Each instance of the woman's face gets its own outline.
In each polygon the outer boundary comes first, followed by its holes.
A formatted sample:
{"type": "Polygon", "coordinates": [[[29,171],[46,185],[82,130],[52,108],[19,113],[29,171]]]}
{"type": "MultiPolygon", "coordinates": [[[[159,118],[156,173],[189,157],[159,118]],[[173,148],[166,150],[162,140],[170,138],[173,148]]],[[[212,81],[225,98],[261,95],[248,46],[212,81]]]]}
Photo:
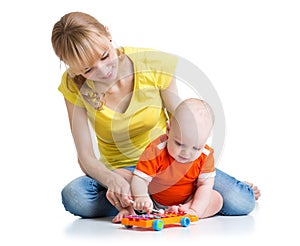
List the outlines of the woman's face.
{"type": "Polygon", "coordinates": [[[115,48],[110,44],[108,49],[103,51],[102,57],[92,66],[90,67],[84,68],[84,72],[80,74],[83,76],[87,79],[99,82],[105,83],[109,83],[115,81],[116,81],[118,74],[118,67],[119,63],[118,60],[118,56],[115,48]]]}

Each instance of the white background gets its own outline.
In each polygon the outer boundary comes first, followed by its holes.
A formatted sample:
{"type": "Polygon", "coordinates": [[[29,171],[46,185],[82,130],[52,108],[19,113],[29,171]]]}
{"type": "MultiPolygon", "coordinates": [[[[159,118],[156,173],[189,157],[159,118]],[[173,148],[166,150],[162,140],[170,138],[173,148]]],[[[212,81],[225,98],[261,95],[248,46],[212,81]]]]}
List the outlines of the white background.
{"type": "MultiPolygon", "coordinates": [[[[180,55],[198,66],[209,78],[220,96],[226,116],[226,142],[218,167],[239,179],[252,181],[260,187],[262,195],[258,205],[262,212],[255,216],[257,237],[241,239],[240,243],[259,243],[262,237],[270,242],[299,242],[296,234],[299,212],[296,201],[299,192],[297,186],[299,155],[299,120],[300,44],[300,9],[296,1],[287,0],[281,1],[252,0],[168,1],[157,0],[147,1],[86,0],[18,1],[1,2],[0,26],[1,88],[0,95],[1,117],[0,139],[1,147],[1,203],[1,245],[44,245],[85,243],[84,239],[72,240],[63,230],[74,218],[62,209],[59,192],[66,183],[81,174],[76,161],[76,154],[68,123],[63,97],[57,90],[64,67],[53,52],[50,39],[53,25],[63,15],[72,11],[82,11],[93,15],[110,28],[115,44],[125,46],[151,47],[180,55]]],[[[221,243],[231,244],[232,237],[221,243]]]]}

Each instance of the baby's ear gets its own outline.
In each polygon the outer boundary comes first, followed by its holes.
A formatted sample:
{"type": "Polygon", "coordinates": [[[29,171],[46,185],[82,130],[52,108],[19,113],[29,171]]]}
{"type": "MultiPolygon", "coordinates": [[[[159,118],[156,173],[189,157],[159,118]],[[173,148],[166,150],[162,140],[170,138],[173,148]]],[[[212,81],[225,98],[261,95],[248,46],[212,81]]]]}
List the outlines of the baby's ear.
{"type": "Polygon", "coordinates": [[[170,122],[168,119],[166,122],[166,133],[168,136],[170,129],[170,122]]]}

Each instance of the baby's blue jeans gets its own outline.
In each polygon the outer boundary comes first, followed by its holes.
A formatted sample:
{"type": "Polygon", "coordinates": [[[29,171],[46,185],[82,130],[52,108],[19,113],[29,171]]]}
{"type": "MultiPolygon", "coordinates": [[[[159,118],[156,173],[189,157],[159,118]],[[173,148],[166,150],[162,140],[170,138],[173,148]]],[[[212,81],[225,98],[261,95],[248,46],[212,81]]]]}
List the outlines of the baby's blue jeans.
{"type": "MultiPolygon", "coordinates": [[[[75,215],[85,218],[107,217],[116,215],[118,212],[106,198],[106,188],[102,185],[98,183],[93,179],[87,176],[81,176],[67,184],[62,191],[62,202],[66,210],[75,215]]],[[[238,215],[247,215],[255,208],[255,200],[254,193],[251,187],[246,184],[223,172],[216,168],[216,174],[214,188],[217,191],[223,196],[223,206],[218,215],[225,215],[229,216],[238,215]]],[[[133,166],[131,170],[132,172],[133,166]]]]}

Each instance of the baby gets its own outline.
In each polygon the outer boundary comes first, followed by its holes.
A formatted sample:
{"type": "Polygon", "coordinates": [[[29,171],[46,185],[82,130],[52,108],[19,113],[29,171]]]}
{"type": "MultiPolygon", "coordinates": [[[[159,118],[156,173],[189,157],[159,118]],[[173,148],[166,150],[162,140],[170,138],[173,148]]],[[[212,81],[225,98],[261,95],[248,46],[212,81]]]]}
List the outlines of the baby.
{"type": "Polygon", "coordinates": [[[206,143],[211,133],[214,122],[214,115],[209,105],[205,101],[195,98],[184,100],[179,106],[178,105],[167,129],[167,133],[157,138],[145,149],[138,162],[131,183],[132,194],[134,198],[133,208],[137,210],[142,210],[151,211],[151,209],[166,209],[177,212],[179,210],[184,211],[190,214],[196,215],[200,218],[205,218],[215,215],[221,209],[223,202],[221,195],[213,189],[215,172],[213,149],[209,147],[206,143]]]}

